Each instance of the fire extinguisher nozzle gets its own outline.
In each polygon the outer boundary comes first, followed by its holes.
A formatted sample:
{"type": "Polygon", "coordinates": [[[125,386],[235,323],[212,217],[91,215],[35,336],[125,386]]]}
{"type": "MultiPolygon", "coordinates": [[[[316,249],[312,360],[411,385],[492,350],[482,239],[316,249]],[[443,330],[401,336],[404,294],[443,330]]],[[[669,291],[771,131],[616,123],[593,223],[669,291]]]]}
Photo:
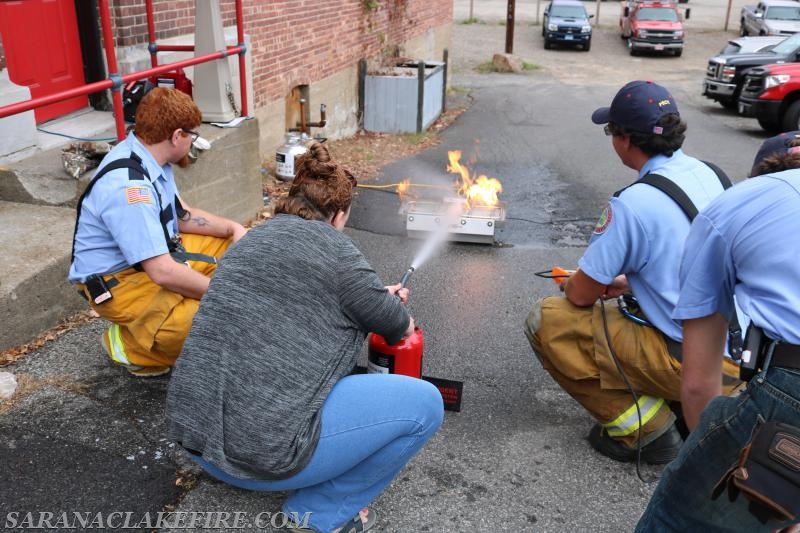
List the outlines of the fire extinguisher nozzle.
{"type": "Polygon", "coordinates": [[[400,288],[405,288],[408,281],[411,275],[414,273],[415,269],[414,267],[410,267],[405,273],[402,278],[400,284],[400,288]]]}

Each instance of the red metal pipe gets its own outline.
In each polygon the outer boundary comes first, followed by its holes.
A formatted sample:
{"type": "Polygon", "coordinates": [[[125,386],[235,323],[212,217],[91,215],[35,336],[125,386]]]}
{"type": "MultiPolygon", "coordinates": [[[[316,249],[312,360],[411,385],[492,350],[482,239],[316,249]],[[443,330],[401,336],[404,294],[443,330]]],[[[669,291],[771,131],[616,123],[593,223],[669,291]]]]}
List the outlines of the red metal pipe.
{"type": "MultiPolygon", "coordinates": [[[[105,80],[66,90],[51,95],[35,98],[22,102],[15,103],[0,107],[0,119],[8,116],[75,97],[84,95],[115,87],[112,79],[105,80]]],[[[163,65],[153,68],[120,76],[122,86],[132,81],[139,80],[180,68],[222,58],[228,56],[228,51],[224,52],[218,51],[201,56],[163,65]]],[[[233,49],[233,53],[240,53],[243,47],[235,46],[229,48],[233,49]]],[[[108,58],[110,70],[112,62],[116,67],[115,57],[108,58]]],[[[121,96],[120,97],[120,113],[115,109],[115,114],[121,116],[121,96]]],[[[121,90],[111,91],[116,94],[121,94],[121,90]]],[[[109,0],[101,0],[102,3],[109,0]]],[[[124,120],[122,129],[124,132],[124,120]]]]}
{"type": "Polygon", "coordinates": [[[236,0],[235,6],[236,10],[237,36],[237,44],[240,50],[238,59],[239,67],[240,89],[241,111],[241,116],[246,118],[249,114],[248,109],[247,92],[246,69],[244,53],[242,52],[244,43],[244,25],[242,4],[242,0],[236,0]]]}
{"type": "Polygon", "coordinates": [[[166,51],[176,51],[189,52],[194,51],[195,48],[194,45],[156,45],[155,49],[159,52],[166,51]]]}
{"type": "Polygon", "coordinates": [[[157,48],[153,49],[156,44],[155,24],[154,21],[152,0],[146,0],[146,9],[147,23],[149,47],[151,58],[151,67],[154,67],[158,66],[157,53],[157,48]]]}
{"type": "Polygon", "coordinates": [[[4,118],[8,116],[27,111],[38,107],[47,105],[78,96],[83,96],[92,93],[111,88],[114,83],[109,79],[70,89],[51,95],[35,98],[25,101],[6,105],[0,108],[0,118],[4,118]]]}
{"type": "MultiPolygon", "coordinates": [[[[190,52],[195,50],[195,45],[156,45],[157,52],[167,51],[190,52]]],[[[239,50],[236,45],[231,45],[226,47],[227,52],[231,55],[235,53],[239,50]]]]}
{"type": "Polygon", "coordinates": [[[122,101],[121,86],[115,86],[114,78],[119,76],[118,70],[118,66],[115,53],[115,42],[111,25],[111,18],[108,0],[99,0],[103,40],[108,68],[112,91],[112,102],[114,111],[115,125],[118,140],[124,139],[125,135],[125,130],[122,101]]]}
{"type": "MultiPolygon", "coordinates": [[[[26,101],[0,106],[0,119],[57,102],[111,88],[117,137],[121,141],[125,136],[125,129],[122,98],[122,89],[127,83],[164,73],[173,70],[223,58],[235,53],[239,55],[239,65],[242,109],[241,116],[248,116],[246,74],[244,58],[245,51],[241,0],[236,0],[237,28],[237,37],[239,42],[238,46],[227,46],[225,51],[219,51],[188,59],[120,76],[116,59],[109,4],[109,0],[98,0],[106,59],[109,71],[109,79],[62,91],[48,96],[33,98],[26,101]]],[[[171,47],[157,47],[164,50],[175,48],[193,49],[193,45],[172,45],[171,47]]],[[[151,13],[152,0],[148,0],[148,13],[151,13]]]]}
{"type": "MultiPolygon", "coordinates": [[[[229,55],[228,50],[224,51],[219,51],[167,64],[161,65],[157,67],[131,73],[122,76],[123,83],[127,83],[131,81],[142,79],[180,68],[191,66],[205,62],[226,57],[229,55]]],[[[231,47],[234,53],[240,53],[244,48],[239,46],[231,47]]]]}

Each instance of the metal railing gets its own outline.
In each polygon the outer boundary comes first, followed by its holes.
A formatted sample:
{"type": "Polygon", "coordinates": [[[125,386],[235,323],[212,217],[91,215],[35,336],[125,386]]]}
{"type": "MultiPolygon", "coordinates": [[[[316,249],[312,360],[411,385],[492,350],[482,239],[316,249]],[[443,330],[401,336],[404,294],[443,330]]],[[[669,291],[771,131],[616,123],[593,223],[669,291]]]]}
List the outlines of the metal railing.
{"type": "Polygon", "coordinates": [[[123,112],[122,91],[123,87],[131,82],[147,78],[177,69],[225,58],[232,54],[239,54],[239,72],[241,104],[241,116],[247,116],[248,112],[245,61],[246,46],[244,40],[242,0],[235,0],[237,35],[237,46],[228,46],[222,50],[189,59],[158,65],[157,53],[161,51],[194,51],[195,45],[157,45],[155,37],[155,26],[152,5],[152,0],[146,0],[147,23],[149,44],[148,49],[151,55],[152,68],[123,75],[119,75],[115,49],[115,40],[112,32],[109,0],[98,0],[99,4],[104,47],[109,73],[107,79],[40,97],[0,107],[0,118],[6,117],[79,96],[87,95],[107,89],[111,89],[117,139],[122,140],[126,135],[123,112]]]}

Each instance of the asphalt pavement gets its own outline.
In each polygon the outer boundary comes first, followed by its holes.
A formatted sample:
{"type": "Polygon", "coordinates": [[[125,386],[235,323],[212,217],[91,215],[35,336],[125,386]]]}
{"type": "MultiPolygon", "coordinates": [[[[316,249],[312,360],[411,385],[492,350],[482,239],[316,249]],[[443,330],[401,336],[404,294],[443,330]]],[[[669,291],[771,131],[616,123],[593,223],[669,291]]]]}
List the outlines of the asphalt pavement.
{"type": "MultiPolygon", "coordinates": [[[[450,179],[445,170],[448,150],[462,150],[467,157],[477,149],[475,171],[502,180],[508,218],[494,245],[450,244],[418,269],[410,281],[412,311],[425,336],[424,374],[464,382],[462,412],[448,412],[441,430],[374,504],[381,516],[376,531],[609,531],[631,531],[655,486],[638,478],[633,465],[617,463],[595,453],[585,439],[593,420],[539,367],[521,330],[525,316],[536,298],[556,293],[555,285],[532,275],[538,270],[575,264],[608,195],[636,177],[618,161],[601,129],[588,121],[592,110],[609,102],[619,86],[568,84],[544,70],[517,75],[479,75],[465,70],[452,77],[472,104],[443,134],[441,144],[385,168],[381,184],[408,177],[423,183],[450,179]]],[[[164,397],[169,378],[134,379],[108,361],[98,341],[104,321],[98,320],[68,333],[8,368],[21,383],[12,403],[0,405],[0,526],[11,530],[40,525],[47,531],[85,522],[75,529],[119,529],[126,524],[164,531],[223,530],[278,531],[282,493],[254,493],[226,486],[198,471],[180,450],[164,438],[164,397]]],[[[413,260],[420,242],[405,237],[397,196],[366,189],[359,192],[347,231],[386,283],[397,282],[413,260]]],[[[717,162],[737,180],[743,175],[761,139],[754,131],[736,130],[736,123],[697,96],[699,81],[686,80],[671,86],[691,127],[686,151],[717,162]]],[[[646,479],[656,476],[660,469],[642,466],[646,479]]]]}

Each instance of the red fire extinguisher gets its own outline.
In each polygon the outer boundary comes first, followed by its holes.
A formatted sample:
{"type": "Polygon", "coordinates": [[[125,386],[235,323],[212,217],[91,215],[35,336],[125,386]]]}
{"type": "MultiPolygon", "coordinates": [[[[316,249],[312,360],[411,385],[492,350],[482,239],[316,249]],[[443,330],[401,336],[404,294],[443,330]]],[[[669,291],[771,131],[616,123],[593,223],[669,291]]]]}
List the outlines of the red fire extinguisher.
{"type": "Polygon", "coordinates": [[[423,329],[415,326],[413,334],[409,337],[400,341],[394,345],[389,345],[383,337],[375,333],[370,333],[368,348],[368,373],[380,373],[399,374],[418,378],[422,377],[422,361],[424,345],[423,329]]]}

